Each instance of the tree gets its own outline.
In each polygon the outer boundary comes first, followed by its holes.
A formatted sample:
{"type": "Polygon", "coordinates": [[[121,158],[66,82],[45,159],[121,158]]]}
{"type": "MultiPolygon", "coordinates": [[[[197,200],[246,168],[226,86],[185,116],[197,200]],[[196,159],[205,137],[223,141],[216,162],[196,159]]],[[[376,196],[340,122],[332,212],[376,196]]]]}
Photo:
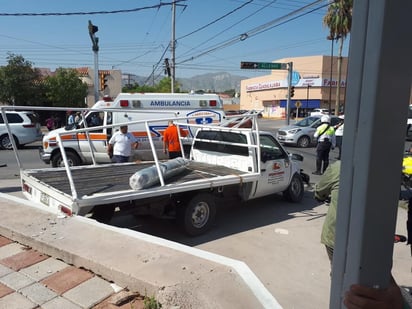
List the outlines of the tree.
{"type": "Polygon", "coordinates": [[[29,105],[37,105],[41,104],[39,101],[39,91],[40,75],[38,71],[32,67],[32,63],[30,61],[26,61],[21,55],[8,54],[7,59],[9,63],[5,66],[0,68],[0,101],[7,104],[24,106],[29,105]]]}
{"type": "Polygon", "coordinates": [[[338,60],[337,65],[337,69],[338,79],[336,92],[335,113],[337,115],[339,114],[340,96],[341,71],[342,67],[342,54],[343,44],[345,39],[351,30],[352,20],[352,16],[353,0],[334,0],[336,1],[331,1],[326,14],[323,19],[323,24],[329,28],[330,32],[329,39],[334,40],[339,40],[338,60]]]}
{"type": "MultiPolygon", "coordinates": [[[[137,84],[131,87],[123,87],[122,91],[131,93],[134,92],[149,93],[153,92],[164,93],[170,93],[171,91],[171,79],[170,77],[166,77],[161,80],[160,80],[158,84],[151,86],[146,85],[140,86],[137,84]]],[[[175,92],[178,93],[180,92],[180,86],[176,81],[175,83],[175,92]]]]}
{"type": "Polygon", "coordinates": [[[59,107],[85,107],[85,98],[88,92],[88,88],[87,84],[83,83],[80,78],[76,70],[72,69],[68,69],[58,68],[55,75],[47,77],[45,81],[46,95],[48,101],[50,101],[52,106],[59,107]]]}

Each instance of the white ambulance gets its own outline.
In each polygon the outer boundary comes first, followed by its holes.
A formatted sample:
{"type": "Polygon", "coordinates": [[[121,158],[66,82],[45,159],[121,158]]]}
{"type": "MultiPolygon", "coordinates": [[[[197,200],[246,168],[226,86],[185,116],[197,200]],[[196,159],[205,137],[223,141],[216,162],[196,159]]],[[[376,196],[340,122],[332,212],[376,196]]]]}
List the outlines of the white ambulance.
{"type": "MultiPolygon", "coordinates": [[[[91,148],[94,153],[96,163],[110,163],[111,161],[107,153],[107,145],[110,138],[115,131],[119,130],[119,126],[107,127],[107,125],[126,124],[133,121],[143,121],[128,125],[128,129],[139,141],[139,146],[132,159],[153,160],[148,137],[148,129],[156,147],[158,158],[165,158],[162,152],[162,135],[168,125],[167,120],[147,123],[143,122],[152,119],[157,119],[179,117],[192,117],[186,122],[201,124],[219,124],[225,116],[221,99],[217,94],[143,93],[120,93],[114,100],[108,97],[97,102],[85,115],[84,119],[76,125],[50,131],[43,138],[42,148],[40,150],[40,157],[47,164],[57,167],[63,165],[63,159],[58,143],[57,134],[65,132],[69,132],[76,129],[85,127],[84,120],[86,120],[87,127],[98,126],[95,130],[89,132],[89,141],[85,132],[73,132],[73,134],[65,134],[60,136],[65,149],[68,161],[71,165],[92,164],[92,157],[91,148]],[[88,144],[90,139],[92,145],[88,144]]],[[[195,132],[188,131],[188,144],[195,132]]]]}

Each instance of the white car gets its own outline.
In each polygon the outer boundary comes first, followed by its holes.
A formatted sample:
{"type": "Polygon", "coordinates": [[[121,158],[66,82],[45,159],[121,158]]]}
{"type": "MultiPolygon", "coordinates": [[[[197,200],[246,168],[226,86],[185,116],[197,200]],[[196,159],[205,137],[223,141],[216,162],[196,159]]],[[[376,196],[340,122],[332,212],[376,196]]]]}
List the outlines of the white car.
{"type": "Polygon", "coordinates": [[[310,116],[323,115],[329,115],[329,110],[327,109],[317,108],[313,110],[310,114],[310,116]]]}
{"type": "MultiPolygon", "coordinates": [[[[41,139],[42,135],[40,123],[37,114],[27,111],[6,111],[7,122],[8,122],[11,132],[12,133],[17,147],[20,147],[24,145],[41,139]]],[[[0,149],[12,149],[12,144],[10,140],[4,119],[2,114],[0,114],[0,149]]]]}

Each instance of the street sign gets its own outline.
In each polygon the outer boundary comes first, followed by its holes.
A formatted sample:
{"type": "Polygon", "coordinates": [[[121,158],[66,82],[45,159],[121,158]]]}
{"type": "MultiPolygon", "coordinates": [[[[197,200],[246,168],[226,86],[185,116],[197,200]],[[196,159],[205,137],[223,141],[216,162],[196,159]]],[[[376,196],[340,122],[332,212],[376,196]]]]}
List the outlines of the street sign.
{"type": "Polygon", "coordinates": [[[295,103],[295,107],[298,108],[300,108],[302,105],[301,101],[296,101],[295,103]]]}
{"type": "Polygon", "coordinates": [[[281,63],[263,62],[241,62],[240,67],[242,69],[259,69],[276,70],[280,69],[285,70],[287,69],[287,63],[281,63]]]}

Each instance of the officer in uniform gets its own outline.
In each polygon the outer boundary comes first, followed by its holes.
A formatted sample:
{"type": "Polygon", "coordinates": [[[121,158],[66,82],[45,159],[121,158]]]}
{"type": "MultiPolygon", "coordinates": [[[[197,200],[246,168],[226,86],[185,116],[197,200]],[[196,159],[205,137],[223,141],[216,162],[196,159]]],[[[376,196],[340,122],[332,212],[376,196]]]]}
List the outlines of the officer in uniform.
{"type": "Polygon", "coordinates": [[[336,141],[335,132],[334,128],[330,124],[330,117],[327,115],[323,115],[321,118],[321,123],[316,130],[314,136],[318,142],[316,151],[317,155],[316,160],[316,170],[311,174],[318,175],[322,175],[324,171],[325,171],[329,164],[329,156],[330,150],[336,146],[336,141]],[[322,161],[323,163],[323,169],[322,166],[322,161]]]}

